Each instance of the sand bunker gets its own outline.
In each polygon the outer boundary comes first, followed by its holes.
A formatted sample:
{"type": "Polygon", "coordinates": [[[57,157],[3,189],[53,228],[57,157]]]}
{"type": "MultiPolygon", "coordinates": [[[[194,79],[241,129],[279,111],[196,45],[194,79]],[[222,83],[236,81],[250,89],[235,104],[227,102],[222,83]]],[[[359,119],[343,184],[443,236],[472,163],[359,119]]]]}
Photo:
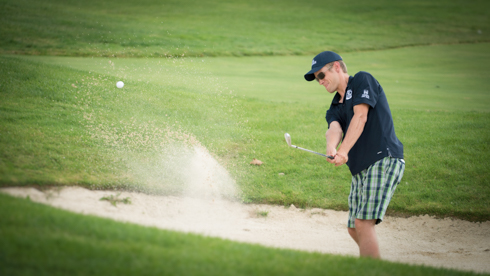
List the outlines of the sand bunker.
{"type": "MultiPolygon", "coordinates": [[[[284,248],[335,254],[359,256],[357,245],[351,240],[346,228],[347,212],[318,209],[298,209],[293,206],[288,207],[251,204],[247,205],[227,200],[239,194],[234,182],[225,169],[201,145],[188,150],[166,150],[165,155],[171,159],[172,163],[164,162],[153,167],[144,167],[140,175],[154,175],[148,181],[149,185],[157,185],[171,176],[177,176],[178,184],[183,196],[160,196],[138,193],[107,191],[97,191],[76,187],[53,188],[42,192],[36,189],[15,187],[1,188],[0,192],[24,198],[28,196],[31,200],[78,213],[95,215],[116,220],[184,232],[189,232],[236,241],[259,244],[271,247],[284,248]],[[108,202],[99,199],[117,195],[119,199],[130,198],[131,204],[120,203],[115,206],[108,202]]],[[[437,219],[425,216],[406,218],[386,217],[383,223],[376,227],[379,239],[382,258],[392,261],[490,273],[490,222],[476,223],[452,219],[437,219]]]]}
{"type": "MultiPolygon", "coordinates": [[[[266,246],[336,254],[358,256],[358,249],[347,233],[346,228],[347,213],[320,209],[298,209],[293,206],[289,207],[251,204],[246,205],[221,199],[191,197],[155,196],[138,193],[121,192],[119,198],[129,197],[132,203],[127,205],[121,203],[114,206],[100,198],[118,194],[110,191],[93,191],[78,187],[70,187],[53,189],[42,192],[33,188],[1,188],[0,191],[14,196],[25,197],[29,196],[31,200],[78,213],[95,215],[116,220],[178,231],[189,232],[243,242],[260,244],[266,246]]],[[[413,264],[423,264],[431,266],[490,273],[490,222],[476,223],[452,219],[437,219],[426,216],[408,218],[386,217],[384,222],[377,227],[382,257],[387,260],[413,264]]]]}

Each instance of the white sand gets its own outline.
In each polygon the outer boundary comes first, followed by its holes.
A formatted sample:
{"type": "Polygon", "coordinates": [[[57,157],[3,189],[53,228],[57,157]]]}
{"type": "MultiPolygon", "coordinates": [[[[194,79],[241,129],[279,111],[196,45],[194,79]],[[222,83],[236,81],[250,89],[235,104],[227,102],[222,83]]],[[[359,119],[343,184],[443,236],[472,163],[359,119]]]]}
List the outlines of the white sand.
{"type": "MultiPolygon", "coordinates": [[[[238,192],[234,182],[227,173],[206,150],[197,146],[192,154],[180,154],[175,156],[187,156],[178,162],[179,172],[186,172],[185,196],[180,197],[147,195],[148,194],[123,192],[119,196],[120,200],[129,196],[132,203],[127,205],[120,203],[115,207],[106,201],[99,201],[103,197],[117,195],[115,191],[97,191],[76,187],[55,188],[42,192],[36,189],[15,187],[1,188],[0,192],[24,198],[28,196],[31,200],[78,213],[95,215],[121,221],[185,232],[189,232],[243,242],[259,244],[272,247],[286,248],[335,254],[358,256],[358,246],[351,240],[346,228],[347,212],[318,209],[298,209],[293,206],[289,207],[251,204],[247,205],[222,199],[238,192]],[[268,212],[266,217],[258,216],[257,212],[268,212]]],[[[490,221],[482,223],[475,223],[454,219],[437,219],[427,216],[406,218],[387,217],[376,228],[378,234],[382,258],[391,261],[490,273],[490,221]]],[[[158,172],[156,177],[152,177],[152,183],[158,183],[158,172]]],[[[168,164],[161,165],[170,173],[168,164]]],[[[148,169],[142,175],[148,174],[148,169]]]]}

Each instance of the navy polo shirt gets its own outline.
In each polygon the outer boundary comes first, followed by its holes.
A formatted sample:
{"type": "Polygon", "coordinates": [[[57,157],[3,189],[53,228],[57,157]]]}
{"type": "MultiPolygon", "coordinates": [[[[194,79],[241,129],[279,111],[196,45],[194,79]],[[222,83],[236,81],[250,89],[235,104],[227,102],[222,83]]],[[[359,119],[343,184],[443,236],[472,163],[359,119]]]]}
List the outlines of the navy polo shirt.
{"type": "Polygon", "coordinates": [[[350,75],[343,103],[339,103],[340,98],[340,94],[337,92],[333,99],[330,107],[326,114],[326,119],[329,125],[334,121],[339,122],[345,137],[354,113],[353,106],[364,103],[370,106],[365,126],[361,135],[348,154],[348,160],[347,164],[353,176],[357,174],[379,160],[388,156],[398,158],[403,158],[403,146],[396,136],[391,112],[383,89],[376,79],[369,73],[361,71],[357,73],[354,77],[350,75]]]}

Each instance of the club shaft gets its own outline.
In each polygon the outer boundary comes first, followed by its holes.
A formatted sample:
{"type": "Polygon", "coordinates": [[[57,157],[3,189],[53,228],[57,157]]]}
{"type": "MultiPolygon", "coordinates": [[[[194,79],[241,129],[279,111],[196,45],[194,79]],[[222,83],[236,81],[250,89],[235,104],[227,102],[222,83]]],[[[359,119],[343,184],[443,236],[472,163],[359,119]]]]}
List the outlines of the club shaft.
{"type": "Polygon", "coordinates": [[[302,150],[312,153],[325,157],[329,157],[327,158],[332,159],[335,157],[325,155],[325,154],[320,153],[310,150],[303,148],[293,145],[290,146],[301,150],[302,150]]]}

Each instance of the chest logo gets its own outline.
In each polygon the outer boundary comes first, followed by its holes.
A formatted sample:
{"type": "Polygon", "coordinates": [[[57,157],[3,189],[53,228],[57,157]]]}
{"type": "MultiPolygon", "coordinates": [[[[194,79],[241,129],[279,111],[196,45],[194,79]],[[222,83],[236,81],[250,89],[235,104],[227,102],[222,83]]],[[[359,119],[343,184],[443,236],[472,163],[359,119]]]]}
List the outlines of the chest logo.
{"type": "Polygon", "coordinates": [[[350,100],[352,97],[352,90],[349,89],[348,91],[347,89],[346,100],[350,100]]]}
{"type": "Polygon", "coordinates": [[[362,96],[360,97],[365,98],[369,99],[370,97],[369,96],[369,92],[366,88],[366,90],[364,90],[362,96]]]}

